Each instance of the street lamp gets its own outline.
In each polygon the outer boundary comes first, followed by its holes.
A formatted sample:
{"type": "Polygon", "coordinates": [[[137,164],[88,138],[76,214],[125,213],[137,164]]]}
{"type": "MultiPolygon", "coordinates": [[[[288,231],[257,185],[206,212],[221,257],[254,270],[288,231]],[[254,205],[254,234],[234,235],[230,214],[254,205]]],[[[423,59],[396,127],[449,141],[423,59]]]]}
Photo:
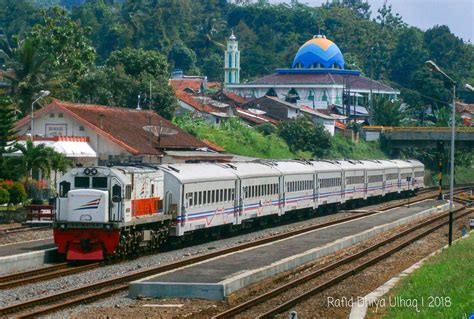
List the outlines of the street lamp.
{"type": "Polygon", "coordinates": [[[50,91],[46,90],[42,90],[41,89],[40,94],[32,103],[31,105],[30,122],[30,126],[31,138],[33,141],[34,132],[34,128],[33,130],[34,124],[34,104],[43,98],[44,98],[49,95],[50,95],[50,91]]]}
{"type": "Polygon", "coordinates": [[[453,244],[452,243],[453,235],[453,203],[454,181],[454,163],[455,141],[455,108],[456,86],[456,82],[443,71],[442,71],[440,67],[436,65],[436,63],[431,60],[424,62],[428,68],[441,74],[450,81],[453,87],[452,117],[451,142],[451,151],[450,174],[450,192],[449,215],[449,245],[453,244]]]}
{"type": "Polygon", "coordinates": [[[467,89],[469,91],[474,92],[474,87],[469,84],[466,83],[464,86],[466,90],[467,89]]]}

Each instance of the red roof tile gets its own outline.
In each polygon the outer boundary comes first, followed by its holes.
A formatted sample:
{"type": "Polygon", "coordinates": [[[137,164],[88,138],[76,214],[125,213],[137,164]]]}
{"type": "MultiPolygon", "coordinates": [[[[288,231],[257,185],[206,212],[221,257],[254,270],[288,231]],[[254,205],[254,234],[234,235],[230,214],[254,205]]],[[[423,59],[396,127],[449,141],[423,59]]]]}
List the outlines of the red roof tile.
{"type": "MultiPolygon", "coordinates": [[[[193,91],[198,92],[201,90],[201,86],[205,83],[205,79],[201,78],[184,78],[182,79],[171,79],[170,81],[170,85],[174,88],[175,92],[181,92],[188,88],[192,89],[193,91]]],[[[213,88],[220,87],[220,82],[207,82],[207,88],[213,88]]]]}
{"type": "MultiPolygon", "coordinates": [[[[180,129],[169,121],[163,118],[153,111],[122,108],[97,105],[67,103],[57,100],[53,100],[53,102],[35,113],[35,117],[38,117],[52,109],[60,109],[66,114],[70,116],[89,128],[95,131],[100,135],[118,145],[134,155],[159,155],[163,154],[165,149],[193,149],[205,147],[205,144],[198,139],[180,129]],[[150,133],[142,128],[149,125],[171,129],[177,133],[159,138],[152,134],[150,144],[150,133]]],[[[16,123],[18,128],[28,123],[30,118],[26,117],[16,123]]]]}
{"type": "Polygon", "coordinates": [[[202,141],[205,144],[211,149],[217,152],[224,152],[225,150],[224,148],[206,139],[202,141]]]}
{"type": "Polygon", "coordinates": [[[462,112],[467,112],[473,114],[474,114],[474,104],[469,104],[460,102],[456,102],[456,108],[457,112],[464,113],[462,112]]]}
{"type": "Polygon", "coordinates": [[[181,101],[201,112],[209,113],[215,111],[213,108],[205,104],[200,103],[200,102],[193,98],[193,96],[185,93],[183,92],[179,92],[181,93],[176,93],[176,97],[181,101]]]}

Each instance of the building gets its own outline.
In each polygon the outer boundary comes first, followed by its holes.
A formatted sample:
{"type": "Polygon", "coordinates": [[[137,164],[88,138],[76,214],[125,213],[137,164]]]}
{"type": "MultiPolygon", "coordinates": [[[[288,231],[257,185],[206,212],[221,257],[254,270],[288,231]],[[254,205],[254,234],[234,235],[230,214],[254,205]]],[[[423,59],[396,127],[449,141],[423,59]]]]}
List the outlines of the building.
{"type": "Polygon", "coordinates": [[[73,160],[76,164],[89,165],[105,165],[109,163],[176,163],[203,161],[228,161],[233,157],[213,151],[211,146],[185,132],[153,111],[149,110],[141,110],[95,105],[66,103],[58,100],[53,100],[53,102],[34,113],[34,121],[32,130],[29,116],[24,118],[17,122],[16,127],[20,141],[33,137],[33,141],[37,144],[41,143],[51,147],[73,160]]]}
{"type": "Polygon", "coordinates": [[[399,92],[389,86],[361,75],[359,71],[345,69],[345,63],[342,53],[337,45],[322,35],[317,35],[301,46],[294,58],[291,68],[276,69],[275,74],[267,75],[247,83],[227,83],[224,89],[228,92],[233,92],[242,97],[249,99],[260,98],[264,96],[271,96],[300,105],[304,105],[316,109],[325,109],[332,105],[338,106],[344,110],[344,115],[351,116],[348,110],[354,107],[367,105],[374,94],[388,95],[392,98],[396,98],[399,92]]]}
{"type": "Polygon", "coordinates": [[[184,75],[183,70],[173,70],[169,84],[173,88],[175,92],[182,92],[194,94],[200,93],[204,93],[208,91],[214,91],[220,89],[222,83],[218,82],[209,82],[206,76],[192,76],[184,75]]]}
{"type": "Polygon", "coordinates": [[[473,126],[474,124],[472,120],[474,117],[474,104],[470,104],[464,103],[457,101],[456,104],[456,110],[458,114],[459,114],[463,121],[464,125],[469,126],[473,126]]]}
{"type": "Polygon", "coordinates": [[[330,114],[326,114],[310,107],[303,105],[299,105],[287,102],[277,98],[278,97],[265,96],[252,100],[243,106],[248,110],[257,110],[261,112],[261,115],[274,119],[280,122],[296,118],[297,116],[304,115],[310,117],[315,124],[322,124],[331,135],[335,134],[336,119],[337,120],[345,119],[345,117],[334,116],[330,114]]]}
{"type": "Polygon", "coordinates": [[[224,82],[225,86],[232,84],[236,84],[240,83],[240,52],[238,48],[238,42],[233,32],[232,33],[227,42],[227,47],[225,52],[224,67],[224,82]]]}

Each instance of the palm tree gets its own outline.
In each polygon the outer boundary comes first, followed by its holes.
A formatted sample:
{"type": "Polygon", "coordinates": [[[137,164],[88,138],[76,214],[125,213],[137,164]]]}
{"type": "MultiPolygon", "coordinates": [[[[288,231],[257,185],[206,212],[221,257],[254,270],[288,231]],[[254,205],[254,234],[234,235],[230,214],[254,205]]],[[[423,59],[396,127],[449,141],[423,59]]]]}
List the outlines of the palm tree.
{"type": "Polygon", "coordinates": [[[26,186],[31,177],[34,170],[39,170],[44,175],[48,176],[51,171],[51,166],[50,159],[51,149],[47,147],[43,144],[34,145],[33,141],[29,139],[25,144],[16,143],[15,148],[21,152],[23,156],[23,164],[24,172],[26,179],[26,186]]]}
{"type": "Polygon", "coordinates": [[[41,54],[37,44],[32,40],[28,38],[18,42],[15,48],[10,47],[10,46],[3,36],[0,39],[2,40],[4,49],[0,49],[0,58],[4,59],[8,68],[13,70],[12,74],[4,74],[5,78],[10,82],[11,91],[18,99],[17,103],[20,107],[20,111],[24,114],[29,112],[35,94],[41,90],[46,88],[52,84],[46,77],[47,68],[46,68],[48,60],[46,56],[41,54]]]}
{"type": "Polygon", "coordinates": [[[50,148],[48,148],[49,154],[49,161],[51,170],[54,171],[54,187],[56,187],[57,181],[58,172],[64,173],[72,166],[72,162],[62,154],[57,152],[50,148]]]}

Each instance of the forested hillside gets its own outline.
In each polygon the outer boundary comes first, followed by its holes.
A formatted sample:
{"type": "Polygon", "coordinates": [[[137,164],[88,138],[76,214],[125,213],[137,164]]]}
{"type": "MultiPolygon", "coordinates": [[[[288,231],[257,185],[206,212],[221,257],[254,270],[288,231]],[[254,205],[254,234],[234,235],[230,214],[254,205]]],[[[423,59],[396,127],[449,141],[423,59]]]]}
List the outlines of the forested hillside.
{"type": "MultiPolygon", "coordinates": [[[[134,106],[137,94],[147,83],[154,86],[164,82],[171,68],[181,68],[188,74],[205,74],[213,81],[220,81],[222,77],[223,51],[225,40],[232,28],[240,41],[242,77],[245,81],[270,73],[277,67],[288,67],[300,45],[317,33],[324,33],[340,47],[345,57],[347,67],[360,70],[367,75],[386,82],[401,90],[403,98],[416,113],[430,104],[436,108],[450,100],[451,92],[439,76],[429,71],[423,64],[425,60],[432,59],[460,83],[474,82],[474,48],[452,34],[447,26],[436,26],[424,32],[403,22],[403,18],[392,12],[388,4],[371,16],[371,7],[362,0],[348,0],[334,1],[320,7],[310,7],[295,1],[290,4],[271,5],[264,1],[253,4],[230,4],[223,0],[123,0],[0,0],[0,28],[5,37],[2,46],[19,47],[32,34],[39,38],[36,24],[42,25],[43,36],[54,29],[63,32],[68,26],[75,36],[85,35],[80,50],[90,45],[95,52],[92,57],[89,51],[84,57],[81,50],[74,58],[84,60],[78,73],[67,77],[68,85],[60,90],[52,89],[56,97],[86,102],[119,104],[130,107],[134,106]],[[159,67],[152,71],[133,59],[146,57],[158,62],[159,67]],[[50,7],[58,4],[68,9],[63,16],[50,7]],[[124,48],[145,49],[141,52],[123,52],[124,48]],[[125,70],[139,63],[141,67],[133,72],[125,70]],[[119,66],[114,55],[123,57],[119,66]],[[89,64],[91,57],[96,66],[89,64]],[[151,58],[149,49],[154,51],[151,58]]],[[[147,102],[173,103],[166,92],[155,92],[147,102]]],[[[63,68],[53,76],[46,74],[56,83],[64,83],[62,76],[70,71],[63,68]]],[[[474,94],[459,90],[459,96],[469,102],[474,102],[474,94]]],[[[170,114],[168,105],[162,112],[170,114]]],[[[23,104],[28,105],[28,98],[23,104]]]]}

